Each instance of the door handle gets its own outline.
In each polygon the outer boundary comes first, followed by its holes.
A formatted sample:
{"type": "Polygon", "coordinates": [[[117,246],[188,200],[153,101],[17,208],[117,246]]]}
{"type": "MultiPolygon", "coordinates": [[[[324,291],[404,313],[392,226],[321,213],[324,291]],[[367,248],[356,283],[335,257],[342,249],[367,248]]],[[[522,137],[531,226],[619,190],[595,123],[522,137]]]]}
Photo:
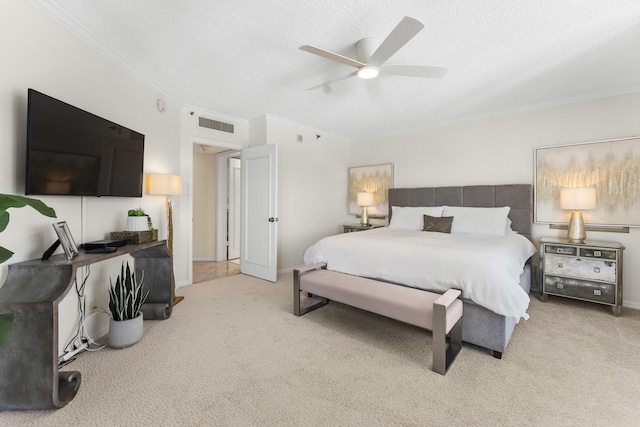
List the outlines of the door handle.
{"type": "Polygon", "coordinates": [[[270,222],[278,222],[278,218],[271,217],[267,220],[270,222]]]}

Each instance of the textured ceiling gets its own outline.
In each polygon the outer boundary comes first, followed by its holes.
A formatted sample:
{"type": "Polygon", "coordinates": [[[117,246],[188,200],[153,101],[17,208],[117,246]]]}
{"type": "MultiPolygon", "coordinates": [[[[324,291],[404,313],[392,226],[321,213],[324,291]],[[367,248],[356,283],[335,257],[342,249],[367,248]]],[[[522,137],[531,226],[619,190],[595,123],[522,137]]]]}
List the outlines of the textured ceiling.
{"type": "Polygon", "coordinates": [[[457,0],[331,0],[327,1],[263,0],[214,1],[210,0],[29,0],[166,97],[182,106],[248,120],[268,114],[337,135],[355,139],[469,119],[640,90],[640,1],[636,0],[457,0]],[[426,27],[386,63],[391,64],[432,65],[449,67],[446,77],[437,80],[383,75],[379,77],[383,93],[377,101],[370,100],[363,81],[355,77],[310,92],[305,89],[355,70],[350,67],[299,50],[300,45],[310,44],[355,58],[355,43],[363,37],[385,38],[405,15],[421,21],[426,27]]]}

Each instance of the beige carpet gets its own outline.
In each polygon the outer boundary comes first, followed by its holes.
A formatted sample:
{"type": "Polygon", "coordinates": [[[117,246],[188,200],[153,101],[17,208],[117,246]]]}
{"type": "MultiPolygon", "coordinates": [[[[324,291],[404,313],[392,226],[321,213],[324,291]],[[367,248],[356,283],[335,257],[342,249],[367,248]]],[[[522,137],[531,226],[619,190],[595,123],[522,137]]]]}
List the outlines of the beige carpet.
{"type": "Polygon", "coordinates": [[[465,345],[446,377],[430,371],[430,332],[334,303],[299,318],[292,315],[291,274],[286,274],[275,284],[240,274],[178,289],[185,297],[168,321],[145,321],[145,336],[136,346],[121,350],[108,349],[84,355],[63,369],[82,372],[82,385],[75,399],[59,411],[0,412],[0,426],[21,426],[337,426],[625,426],[640,425],[640,312],[624,309],[622,318],[614,318],[606,307],[554,298],[544,304],[534,298],[529,311],[531,319],[520,323],[502,360],[497,360],[481,349],[465,345]]]}

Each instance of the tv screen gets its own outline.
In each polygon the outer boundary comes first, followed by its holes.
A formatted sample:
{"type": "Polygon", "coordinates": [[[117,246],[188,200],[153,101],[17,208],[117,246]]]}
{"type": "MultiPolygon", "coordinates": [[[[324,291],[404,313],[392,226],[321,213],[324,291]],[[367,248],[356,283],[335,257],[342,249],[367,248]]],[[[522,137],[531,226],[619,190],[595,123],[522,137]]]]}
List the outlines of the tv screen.
{"type": "Polygon", "coordinates": [[[80,109],[32,89],[28,89],[28,96],[26,182],[25,195],[60,195],[138,197],[142,196],[144,148],[144,135],[80,109]]]}

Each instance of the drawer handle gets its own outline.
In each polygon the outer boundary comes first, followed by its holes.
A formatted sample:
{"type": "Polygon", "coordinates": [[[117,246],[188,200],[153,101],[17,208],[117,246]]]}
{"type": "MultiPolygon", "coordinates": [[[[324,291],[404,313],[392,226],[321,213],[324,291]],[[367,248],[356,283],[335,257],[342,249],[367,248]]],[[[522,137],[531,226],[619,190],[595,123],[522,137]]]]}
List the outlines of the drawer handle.
{"type": "Polygon", "coordinates": [[[564,288],[564,284],[562,283],[558,283],[557,286],[558,289],[562,289],[564,288]]]}
{"type": "Polygon", "coordinates": [[[598,267],[594,267],[593,270],[595,273],[600,273],[600,268],[598,267]]]}
{"type": "Polygon", "coordinates": [[[558,268],[562,268],[563,267],[563,263],[558,263],[557,266],[558,268]]]}
{"type": "Polygon", "coordinates": [[[601,290],[597,289],[594,289],[593,293],[595,297],[596,296],[600,296],[602,295],[601,290]]]}

